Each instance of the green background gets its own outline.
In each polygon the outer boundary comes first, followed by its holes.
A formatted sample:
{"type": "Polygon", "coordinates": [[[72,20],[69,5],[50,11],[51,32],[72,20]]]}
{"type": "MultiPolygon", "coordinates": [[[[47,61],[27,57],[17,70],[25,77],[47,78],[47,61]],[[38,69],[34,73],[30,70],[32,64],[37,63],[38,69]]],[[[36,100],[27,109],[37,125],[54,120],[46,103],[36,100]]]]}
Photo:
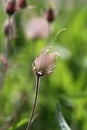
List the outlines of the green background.
{"type": "MultiPolygon", "coordinates": [[[[27,9],[19,10],[15,15],[17,37],[12,43],[10,51],[9,60],[11,67],[7,72],[4,82],[3,87],[0,93],[0,130],[25,130],[27,123],[31,110],[33,102],[35,86],[35,78],[34,74],[32,70],[32,65],[35,58],[40,52],[42,48],[49,44],[53,45],[55,49],[60,55],[57,60],[57,64],[54,73],[49,76],[42,77],[40,82],[40,86],[37,106],[36,113],[38,115],[33,124],[31,130],[59,130],[56,117],[56,102],[59,102],[63,115],[70,127],[74,130],[87,130],[87,0],[59,0],[54,1],[55,7],[57,12],[57,16],[55,20],[52,24],[52,31],[48,39],[30,40],[26,38],[24,30],[28,21],[34,16],[38,16],[43,17],[43,14],[47,9],[49,5],[50,1],[33,0],[29,0],[29,5],[35,5],[37,8],[31,10],[27,9]],[[61,32],[57,37],[57,32],[65,27],[67,29],[61,32]],[[11,122],[8,121],[15,115],[15,116],[11,122]]],[[[5,42],[5,38],[3,30],[3,24],[7,17],[1,2],[0,0],[0,54],[4,53],[3,49],[6,44],[5,42]]]]}

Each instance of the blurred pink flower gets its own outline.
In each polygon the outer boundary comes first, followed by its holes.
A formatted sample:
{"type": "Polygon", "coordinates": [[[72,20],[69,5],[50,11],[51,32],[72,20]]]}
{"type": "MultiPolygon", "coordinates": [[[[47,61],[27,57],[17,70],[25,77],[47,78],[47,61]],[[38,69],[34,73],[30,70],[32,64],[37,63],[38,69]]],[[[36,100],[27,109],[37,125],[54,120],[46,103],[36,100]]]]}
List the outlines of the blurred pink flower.
{"type": "Polygon", "coordinates": [[[32,39],[44,38],[48,38],[48,37],[50,33],[50,26],[46,19],[45,18],[37,17],[33,17],[28,24],[25,31],[27,37],[27,38],[32,39]]]}

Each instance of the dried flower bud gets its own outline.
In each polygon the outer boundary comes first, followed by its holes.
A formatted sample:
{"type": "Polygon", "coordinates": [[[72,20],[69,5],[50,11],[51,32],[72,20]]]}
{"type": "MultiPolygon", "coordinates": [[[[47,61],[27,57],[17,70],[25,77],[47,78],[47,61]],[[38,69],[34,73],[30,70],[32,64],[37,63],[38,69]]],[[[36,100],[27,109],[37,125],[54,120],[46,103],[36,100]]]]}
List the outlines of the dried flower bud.
{"type": "Polygon", "coordinates": [[[27,6],[27,0],[17,0],[17,7],[20,8],[26,8],[27,6]]]}
{"type": "Polygon", "coordinates": [[[10,22],[7,20],[5,21],[4,26],[4,33],[7,38],[9,37],[9,32],[10,34],[10,38],[13,39],[16,35],[15,34],[16,32],[14,20],[12,17],[10,20],[10,22]]]}
{"type": "Polygon", "coordinates": [[[16,4],[15,0],[9,0],[6,6],[6,13],[10,16],[14,14],[16,10],[16,4]]]}
{"type": "Polygon", "coordinates": [[[51,50],[51,48],[47,47],[49,48],[45,48],[37,58],[35,59],[33,69],[34,71],[37,76],[41,76],[48,75],[52,73],[56,65],[56,58],[57,54],[54,52],[50,52],[51,50]]]}

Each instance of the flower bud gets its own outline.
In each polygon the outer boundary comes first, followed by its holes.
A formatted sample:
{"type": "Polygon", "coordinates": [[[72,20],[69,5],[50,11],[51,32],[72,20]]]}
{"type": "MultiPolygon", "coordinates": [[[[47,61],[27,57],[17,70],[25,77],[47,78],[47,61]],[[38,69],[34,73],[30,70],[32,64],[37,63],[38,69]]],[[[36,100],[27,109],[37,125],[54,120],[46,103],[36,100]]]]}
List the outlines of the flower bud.
{"type": "Polygon", "coordinates": [[[4,23],[4,33],[7,38],[9,37],[9,34],[11,39],[9,40],[12,40],[16,35],[15,36],[16,32],[14,20],[12,17],[10,20],[10,23],[7,19],[4,23]]]}
{"type": "Polygon", "coordinates": [[[34,62],[33,71],[34,71],[36,75],[40,77],[41,76],[48,75],[52,73],[56,65],[56,58],[57,54],[55,52],[51,52],[50,54],[51,49],[48,47],[49,48],[45,48],[41,53],[35,60],[34,62]]]}
{"type": "Polygon", "coordinates": [[[6,58],[2,55],[0,55],[0,62],[3,62],[1,63],[5,65],[8,64],[6,58]]]}
{"type": "Polygon", "coordinates": [[[15,0],[9,0],[6,6],[6,13],[10,16],[14,14],[16,10],[16,4],[15,0]]]}
{"type": "Polygon", "coordinates": [[[49,23],[53,22],[55,18],[55,12],[53,8],[49,8],[46,14],[46,18],[49,23]]]}
{"type": "Polygon", "coordinates": [[[27,0],[17,0],[17,7],[20,8],[26,8],[27,6],[27,0]]]}

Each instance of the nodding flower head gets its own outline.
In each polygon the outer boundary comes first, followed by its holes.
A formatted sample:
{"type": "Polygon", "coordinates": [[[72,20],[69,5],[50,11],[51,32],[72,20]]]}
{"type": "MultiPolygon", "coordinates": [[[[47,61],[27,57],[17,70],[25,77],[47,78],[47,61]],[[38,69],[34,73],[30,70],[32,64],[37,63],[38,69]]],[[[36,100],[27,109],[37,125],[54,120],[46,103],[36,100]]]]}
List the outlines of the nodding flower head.
{"type": "Polygon", "coordinates": [[[16,4],[15,0],[10,0],[7,2],[6,9],[6,13],[10,16],[14,14],[16,10],[16,4]]]}
{"type": "Polygon", "coordinates": [[[36,75],[40,77],[41,76],[48,75],[52,73],[53,72],[56,65],[56,60],[57,54],[54,52],[50,52],[53,50],[49,47],[46,48],[42,51],[38,57],[37,56],[34,62],[33,70],[36,75]]]}
{"type": "Polygon", "coordinates": [[[27,0],[17,0],[17,6],[19,9],[22,8],[26,8],[27,6],[27,0]]]}

